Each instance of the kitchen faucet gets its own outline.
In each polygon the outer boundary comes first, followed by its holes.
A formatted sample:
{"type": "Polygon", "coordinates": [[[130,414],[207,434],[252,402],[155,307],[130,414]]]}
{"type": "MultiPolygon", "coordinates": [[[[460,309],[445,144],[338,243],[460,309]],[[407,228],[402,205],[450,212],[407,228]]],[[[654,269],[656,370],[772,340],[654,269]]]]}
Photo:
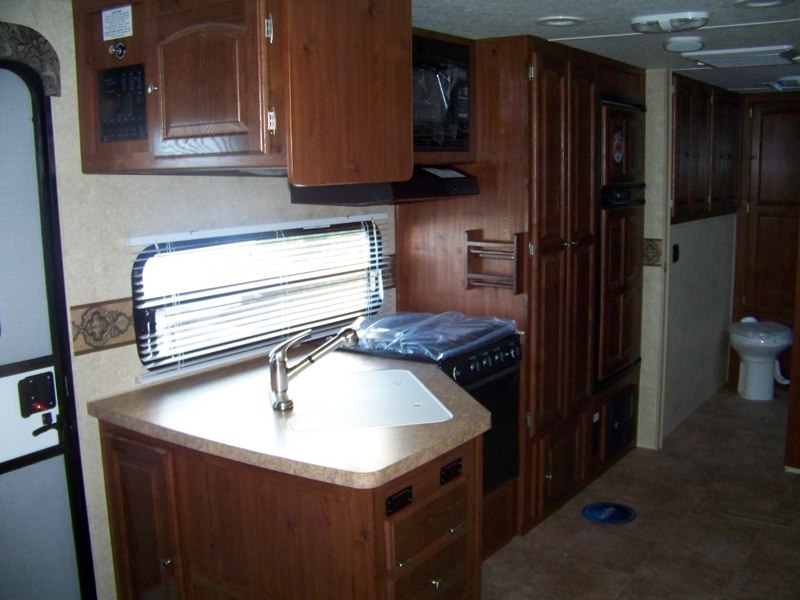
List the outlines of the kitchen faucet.
{"type": "Polygon", "coordinates": [[[274,410],[284,412],[293,409],[293,402],[288,396],[288,387],[289,381],[307,367],[341,345],[351,348],[357,345],[359,340],[355,330],[346,327],[333,337],[312,351],[292,366],[287,365],[287,351],[311,333],[311,329],[306,330],[286,340],[274,348],[269,355],[271,395],[273,400],[272,405],[274,410]]]}

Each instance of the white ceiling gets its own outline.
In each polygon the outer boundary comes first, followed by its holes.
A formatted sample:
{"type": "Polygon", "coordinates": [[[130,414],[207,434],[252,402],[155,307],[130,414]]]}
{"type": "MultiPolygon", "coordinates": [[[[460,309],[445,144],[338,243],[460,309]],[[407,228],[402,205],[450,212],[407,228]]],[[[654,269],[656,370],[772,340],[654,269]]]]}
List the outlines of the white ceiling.
{"type": "Polygon", "coordinates": [[[690,35],[703,37],[706,51],[750,47],[790,45],[800,54],[800,0],[796,0],[784,6],[748,9],[735,7],[734,0],[582,0],[412,0],[414,26],[468,38],[477,39],[527,34],[575,47],[646,69],[672,69],[693,78],[728,89],[744,92],[773,91],[763,83],[783,77],[800,77],[800,62],[780,66],[718,69],[697,66],[695,62],[663,49],[663,44],[669,37],[690,35]],[[709,23],[697,31],[657,34],[637,34],[629,27],[632,17],[686,11],[705,11],[709,13],[709,23]],[[554,15],[578,16],[586,20],[583,24],[571,27],[547,27],[535,23],[538,18],[554,15]]]}

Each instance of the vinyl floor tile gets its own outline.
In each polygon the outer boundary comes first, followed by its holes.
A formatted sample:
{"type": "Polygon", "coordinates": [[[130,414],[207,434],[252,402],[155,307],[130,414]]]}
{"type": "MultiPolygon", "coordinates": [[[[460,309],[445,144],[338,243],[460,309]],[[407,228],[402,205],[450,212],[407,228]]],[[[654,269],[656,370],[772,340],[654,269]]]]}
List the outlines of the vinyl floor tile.
{"type": "Polygon", "coordinates": [[[786,389],[778,388],[774,402],[747,402],[728,390],[716,394],[665,438],[662,450],[635,449],[524,536],[517,537],[483,564],[483,599],[536,600],[798,600],[800,594],[800,475],[786,473],[783,466],[787,398],[786,389]],[[581,507],[599,501],[620,502],[637,510],[636,520],[622,525],[597,525],[581,516],[581,507]]]}

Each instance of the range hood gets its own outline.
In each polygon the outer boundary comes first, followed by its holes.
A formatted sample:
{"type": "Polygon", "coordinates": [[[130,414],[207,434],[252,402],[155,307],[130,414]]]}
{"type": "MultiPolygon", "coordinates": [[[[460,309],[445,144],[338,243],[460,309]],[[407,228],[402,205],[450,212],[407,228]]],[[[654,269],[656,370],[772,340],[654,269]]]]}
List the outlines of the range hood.
{"type": "Polygon", "coordinates": [[[289,183],[291,203],[298,204],[357,206],[378,205],[480,193],[476,177],[459,169],[449,166],[415,166],[412,176],[408,181],[383,183],[319,186],[297,186],[289,183]]]}

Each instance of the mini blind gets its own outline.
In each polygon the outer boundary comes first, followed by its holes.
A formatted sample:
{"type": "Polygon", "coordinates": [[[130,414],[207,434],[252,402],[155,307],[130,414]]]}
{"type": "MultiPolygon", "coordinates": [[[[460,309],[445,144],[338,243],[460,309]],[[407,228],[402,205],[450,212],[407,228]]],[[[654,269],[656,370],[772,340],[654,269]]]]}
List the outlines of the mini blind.
{"type": "Polygon", "coordinates": [[[211,239],[156,243],[145,248],[135,259],[132,274],[133,302],[138,353],[143,365],[150,371],[173,370],[220,357],[271,346],[305,329],[313,329],[312,337],[325,337],[350,324],[359,316],[375,314],[383,302],[383,250],[380,232],[373,220],[311,228],[299,228],[211,239]]]}

